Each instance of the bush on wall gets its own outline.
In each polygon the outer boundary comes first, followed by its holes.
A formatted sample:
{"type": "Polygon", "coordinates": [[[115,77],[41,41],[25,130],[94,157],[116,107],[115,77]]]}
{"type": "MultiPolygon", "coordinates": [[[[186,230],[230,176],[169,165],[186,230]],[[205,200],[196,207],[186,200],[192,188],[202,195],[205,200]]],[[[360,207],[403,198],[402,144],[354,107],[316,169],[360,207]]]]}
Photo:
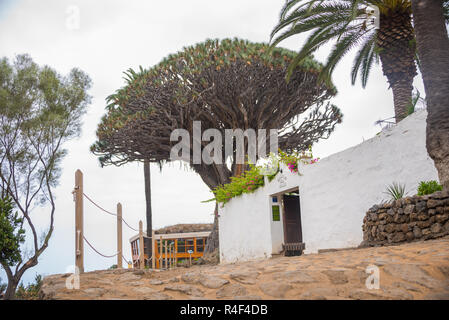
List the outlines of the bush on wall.
{"type": "MultiPolygon", "coordinates": [[[[256,166],[249,163],[250,169],[243,172],[240,176],[232,177],[230,183],[219,186],[212,191],[215,196],[214,198],[206,201],[216,201],[224,204],[234,197],[238,196],[244,193],[251,193],[260,187],[264,185],[264,176],[262,173],[266,166],[256,166]]],[[[291,172],[300,174],[298,169],[298,165],[300,161],[304,164],[312,164],[318,162],[319,158],[313,158],[312,150],[310,146],[308,151],[287,153],[280,150],[277,156],[270,154],[270,163],[267,167],[277,167],[274,173],[267,175],[269,181],[273,180],[279,171],[279,162],[285,164],[291,172]]]]}

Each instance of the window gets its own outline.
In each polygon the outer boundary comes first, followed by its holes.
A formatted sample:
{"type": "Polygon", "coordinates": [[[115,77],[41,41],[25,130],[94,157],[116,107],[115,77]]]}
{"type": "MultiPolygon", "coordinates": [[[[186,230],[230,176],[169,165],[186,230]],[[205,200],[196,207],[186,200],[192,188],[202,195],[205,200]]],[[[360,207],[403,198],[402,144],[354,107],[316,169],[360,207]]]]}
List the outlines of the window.
{"type": "Polygon", "coordinates": [[[188,250],[194,251],[194,239],[187,239],[185,240],[186,242],[186,252],[190,251],[188,250]]]}
{"type": "Polygon", "coordinates": [[[204,250],[205,238],[197,238],[196,241],[197,248],[197,252],[203,252],[204,250]]]}
{"type": "Polygon", "coordinates": [[[271,197],[272,215],[272,220],[275,221],[280,221],[280,205],[279,201],[278,196],[273,196],[271,197]]]}
{"type": "Polygon", "coordinates": [[[273,205],[272,208],[272,217],[273,221],[280,221],[280,209],[279,205],[273,205]]]}
{"type": "Polygon", "coordinates": [[[186,252],[185,241],[184,239],[178,239],[177,242],[177,252],[180,253],[184,253],[186,252]]]}

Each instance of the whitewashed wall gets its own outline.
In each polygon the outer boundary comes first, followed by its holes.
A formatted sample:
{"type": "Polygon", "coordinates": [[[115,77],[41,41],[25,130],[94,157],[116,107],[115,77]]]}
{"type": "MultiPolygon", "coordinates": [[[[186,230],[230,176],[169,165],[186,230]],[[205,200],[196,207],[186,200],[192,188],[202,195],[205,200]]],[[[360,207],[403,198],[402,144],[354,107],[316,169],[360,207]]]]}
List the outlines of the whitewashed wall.
{"type": "Polygon", "coordinates": [[[425,148],[426,110],[421,110],[408,117],[392,128],[383,130],[380,134],[358,145],[323,159],[318,163],[300,167],[301,176],[291,173],[286,167],[273,181],[258,189],[253,193],[234,198],[219,209],[219,226],[220,260],[224,263],[270,257],[273,253],[279,253],[282,247],[283,238],[282,215],[280,223],[272,221],[271,212],[270,195],[299,186],[303,241],[306,246],[305,253],[316,252],[320,249],[337,248],[358,246],[362,240],[362,222],[367,209],[389,197],[384,193],[387,185],[395,181],[405,184],[410,196],[415,194],[420,180],[438,180],[436,169],[425,148]],[[283,176],[284,180],[281,187],[280,181],[283,176]]]}

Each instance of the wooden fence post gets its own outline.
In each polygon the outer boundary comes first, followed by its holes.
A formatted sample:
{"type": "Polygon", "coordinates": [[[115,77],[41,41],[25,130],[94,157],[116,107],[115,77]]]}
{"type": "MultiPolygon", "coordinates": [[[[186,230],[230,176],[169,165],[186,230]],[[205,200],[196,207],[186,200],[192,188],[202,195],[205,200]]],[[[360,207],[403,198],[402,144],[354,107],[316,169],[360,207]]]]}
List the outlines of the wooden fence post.
{"type": "Polygon", "coordinates": [[[140,265],[140,269],[144,269],[145,265],[144,256],[144,248],[143,229],[143,224],[141,220],[139,222],[139,255],[140,265]]]}
{"type": "Polygon", "coordinates": [[[122,263],[123,259],[122,244],[122,207],[121,203],[118,203],[117,206],[117,253],[118,251],[117,260],[117,267],[118,269],[122,269],[123,267],[122,263]]]}
{"type": "Polygon", "coordinates": [[[75,229],[75,264],[79,271],[79,273],[84,273],[84,248],[83,225],[83,176],[82,171],[78,169],[75,174],[75,229]]]}
{"type": "Polygon", "coordinates": [[[152,230],[151,235],[152,254],[151,261],[152,259],[152,269],[155,269],[155,234],[154,230],[152,230]]]}
{"type": "Polygon", "coordinates": [[[163,246],[162,235],[160,236],[160,240],[159,249],[160,247],[159,256],[159,269],[162,269],[162,262],[163,250],[163,246]]]}
{"type": "Polygon", "coordinates": [[[165,253],[165,257],[164,257],[165,262],[164,266],[165,264],[165,269],[168,269],[167,260],[167,239],[164,243],[165,253]]]}

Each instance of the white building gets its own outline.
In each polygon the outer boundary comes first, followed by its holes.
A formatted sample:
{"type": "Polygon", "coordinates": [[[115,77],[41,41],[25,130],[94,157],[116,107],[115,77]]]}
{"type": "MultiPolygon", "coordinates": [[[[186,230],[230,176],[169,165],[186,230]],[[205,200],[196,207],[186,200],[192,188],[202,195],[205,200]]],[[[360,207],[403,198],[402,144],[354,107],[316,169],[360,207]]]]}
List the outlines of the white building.
{"type": "Polygon", "coordinates": [[[426,111],[421,109],[391,128],[385,129],[376,136],[360,144],[330,156],[310,165],[300,165],[300,175],[292,173],[285,166],[270,183],[265,176],[265,185],[252,193],[233,198],[223,206],[219,205],[219,229],[220,259],[222,263],[267,258],[282,251],[286,243],[300,243],[305,245],[304,253],[312,253],[322,249],[353,247],[357,246],[363,241],[362,224],[366,211],[372,206],[388,199],[385,192],[387,185],[398,182],[405,185],[409,195],[416,194],[419,181],[438,180],[437,172],[432,159],[428,155],[425,145],[426,111]]]}

